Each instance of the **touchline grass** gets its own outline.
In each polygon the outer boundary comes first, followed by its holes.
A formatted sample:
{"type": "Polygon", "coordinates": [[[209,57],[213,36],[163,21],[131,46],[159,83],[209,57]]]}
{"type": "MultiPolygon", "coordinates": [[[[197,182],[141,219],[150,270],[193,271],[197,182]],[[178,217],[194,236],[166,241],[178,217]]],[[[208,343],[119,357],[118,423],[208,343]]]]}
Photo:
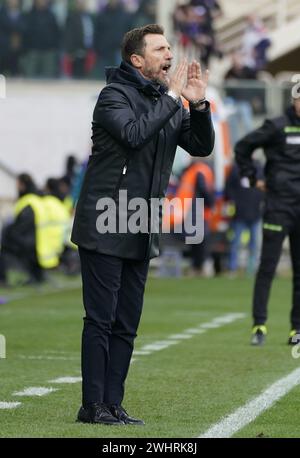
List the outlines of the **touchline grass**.
{"type": "MultiPolygon", "coordinates": [[[[250,309],[253,279],[151,279],[147,285],[144,310],[135,347],[136,352],[127,381],[124,406],[131,414],[145,419],[146,427],[123,426],[114,428],[105,426],[77,424],[75,418],[81,401],[80,370],[80,344],[83,313],[79,280],[65,283],[65,288],[57,289],[47,286],[38,291],[26,288],[9,291],[1,291],[0,295],[11,300],[0,306],[0,333],[6,337],[7,357],[0,361],[0,437],[115,437],[190,438],[199,436],[222,419],[257,396],[278,380],[300,366],[300,359],[292,358],[291,349],[286,343],[288,338],[291,289],[290,279],[275,279],[269,309],[268,333],[266,345],[260,348],[250,347],[251,316],[250,309]],[[204,333],[196,334],[146,355],[138,355],[139,349],[156,342],[164,342],[170,335],[179,334],[233,313],[246,315],[227,324],[209,328],[204,333]],[[22,403],[13,409],[1,408],[3,402],[22,403]],[[53,383],[60,377],[72,377],[73,383],[53,383]],[[38,388],[52,388],[56,390],[37,397],[38,388]],[[15,392],[22,392],[29,388],[33,389],[28,396],[17,396],[15,392]]],[[[238,431],[234,437],[299,437],[299,385],[243,429],[238,431]]]]}

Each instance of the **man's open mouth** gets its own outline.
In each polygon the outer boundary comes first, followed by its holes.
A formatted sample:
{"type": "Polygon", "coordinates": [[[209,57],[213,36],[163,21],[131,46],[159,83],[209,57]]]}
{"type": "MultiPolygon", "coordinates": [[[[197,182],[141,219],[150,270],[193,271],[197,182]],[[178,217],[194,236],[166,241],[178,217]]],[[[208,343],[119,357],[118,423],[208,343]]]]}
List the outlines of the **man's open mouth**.
{"type": "Polygon", "coordinates": [[[167,75],[171,67],[171,64],[166,64],[166,65],[162,67],[162,70],[165,75],[167,75]]]}

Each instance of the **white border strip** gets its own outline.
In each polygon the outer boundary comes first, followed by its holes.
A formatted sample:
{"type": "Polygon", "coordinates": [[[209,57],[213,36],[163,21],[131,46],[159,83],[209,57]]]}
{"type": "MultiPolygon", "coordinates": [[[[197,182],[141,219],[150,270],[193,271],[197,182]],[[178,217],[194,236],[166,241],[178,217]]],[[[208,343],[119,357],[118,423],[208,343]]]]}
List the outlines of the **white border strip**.
{"type": "Polygon", "coordinates": [[[265,390],[262,394],[250,401],[222,420],[210,428],[198,438],[228,438],[230,437],[256,419],[256,418],[300,383],[300,369],[299,367],[287,376],[280,379],[265,390]]]}

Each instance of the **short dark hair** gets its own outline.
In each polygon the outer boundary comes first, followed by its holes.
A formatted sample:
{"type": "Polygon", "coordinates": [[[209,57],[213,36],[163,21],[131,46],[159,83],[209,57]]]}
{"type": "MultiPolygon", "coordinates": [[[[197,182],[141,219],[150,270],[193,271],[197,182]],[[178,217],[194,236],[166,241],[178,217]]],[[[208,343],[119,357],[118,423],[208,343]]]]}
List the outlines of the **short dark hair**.
{"type": "Polygon", "coordinates": [[[27,173],[22,173],[17,176],[17,180],[23,185],[23,194],[37,194],[38,192],[37,187],[32,177],[27,173]]]}
{"type": "Polygon", "coordinates": [[[149,34],[155,34],[164,35],[164,28],[157,24],[150,24],[145,26],[131,30],[125,34],[122,44],[122,59],[128,63],[131,64],[130,58],[132,54],[144,55],[144,51],[146,44],[144,37],[149,34]]]}

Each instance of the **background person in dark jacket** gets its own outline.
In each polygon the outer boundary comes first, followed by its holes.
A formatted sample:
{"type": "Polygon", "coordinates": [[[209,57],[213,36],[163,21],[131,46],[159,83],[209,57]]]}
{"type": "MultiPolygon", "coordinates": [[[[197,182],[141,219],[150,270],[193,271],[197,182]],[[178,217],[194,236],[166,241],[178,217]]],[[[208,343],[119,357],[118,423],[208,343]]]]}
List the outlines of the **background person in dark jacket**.
{"type": "Polygon", "coordinates": [[[76,0],[75,6],[75,10],[70,12],[67,18],[64,35],[64,47],[66,53],[70,59],[72,68],[72,75],[76,78],[82,78],[86,76],[87,72],[87,59],[91,52],[94,40],[94,24],[92,16],[87,11],[87,6],[85,0],[76,0]]]}
{"type": "MultiPolygon", "coordinates": [[[[242,235],[244,231],[249,231],[249,244],[248,242],[249,253],[247,269],[248,273],[253,274],[256,269],[259,231],[261,216],[261,207],[263,196],[262,192],[258,189],[254,188],[246,188],[241,185],[240,177],[237,165],[234,163],[226,182],[225,193],[225,197],[228,201],[232,209],[232,217],[231,224],[232,238],[230,246],[229,261],[229,271],[232,273],[236,272],[239,266],[239,252],[242,235]]],[[[254,161],[254,165],[256,169],[256,178],[263,181],[263,172],[262,167],[258,161],[254,161]]]]}
{"type": "Polygon", "coordinates": [[[125,33],[132,28],[133,25],[134,15],[126,11],[121,1],[119,0],[109,0],[103,11],[100,11],[95,20],[95,25],[94,48],[98,57],[98,71],[99,77],[105,79],[105,68],[109,66],[119,65],[121,61],[121,47],[122,39],[125,33]]]}
{"type": "Polygon", "coordinates": [[[0,10],[0,74],[16,76],[20,73],[19,63],[23,47],[24,25],[24,16],[20,8],[20,4],[19,0],[6,0],[6,1],[0,10]]]}
{"type": "MultiPolygon", "coordinates": [[[[266,157],[265,175],[266,179],[265,188],[266,193],[265,200],[265,207],[263,221],[263,243],[260,263],[256,278],[253,300],[253,316],[252,345],[260,345],[264,343],[267,330],[265,325],[267,318],[267,305],[272,282],[280,256],[285,235],[289,235],[293,275],[293,294],[291,316],[291,331],[288,343],[296,343],[297,339],[293,338],[296,334],[300,334],[300,98],[296,98],[283,116],[270,120],[266,120],[260,128],[252,132],[239,141],[235,148],[237,162],[240,168],[241,177],[247,177],[253,187],[256,183],[256,169],[251,156],[255,149],[263,146],[266,157]]],[[[258,182],[259,187],[262,187],[262,183],[258,182]]]]}
{"type": "MultiPolygon", "coordinates": [[[[168,76],[173,56],[161,27],[155,24],[132,30],[125,36],[122,49],[123,62],[120,67],[112,69],[107,73],[108,84],[101,92],[94,111],[93,124],[93,153],[90,157],[75,216],[72,239],[79,247],[82,271],[85,314],[82,345],[83,404],[78,414],[78,420],[83,422],[113,424],[144,424],[139,420],[130,417],[122,407],[124,387],[143,304],[143,296],[150,258],[158,255],[158,235],[148,231],[121,231],[114,233],[99,233],[96,226],[99,215],[99,198],[112,198],[118,215],[120,190],[127,192],[128,199],[141,198],[147,204],[151,198],[159,198],[165,195],[177,146],[181,146],[193,155],[205,156],[211,153],[214,143],[214,133],[211,120],[209,103],[204,98],[209,73],[202,76],[200,66],[195,61],[188,66],[186,62],[181,62],[172,76],[168,76]],[[190,102],[191,115],[184,109],[180,98],[181,94],[190,102]]],[[[120,215],[120,223],[125,226],[128,221],[120,215]]],[[[149,225],[148,214],[142,224],[149,225]]]]}
{"type": "Polygon", "coordinates": [[[35,0],[32,8],[25,17],[25,38],[26,54],[24,62],[24,68],[26,76],[31,77],[39,77],[52,78],[57,76],[58,70],[58,51],[60,43],[60,31],[58,24],[54,15],[50,9],[49,0],[35,0]]]}
{"type": "MultiPolygon", "coordinates": [[[[29,203],[17,214],[12,222],[4,227],[1,236],[0,267],[0,282],[4,284],[7,283],[7,258],[12,257],[17,258],[22,264],[26,271],[30,274],[28,284],[40,283],[44,281],[44,272],[38,261],[36,246],[36,227],[34,209],[29,203]]],[[[18,201],[25,196],[34,195],[40,195],[34,182],[30,175],[23,173],[18,176],[17,181],[18,201]]]]}

